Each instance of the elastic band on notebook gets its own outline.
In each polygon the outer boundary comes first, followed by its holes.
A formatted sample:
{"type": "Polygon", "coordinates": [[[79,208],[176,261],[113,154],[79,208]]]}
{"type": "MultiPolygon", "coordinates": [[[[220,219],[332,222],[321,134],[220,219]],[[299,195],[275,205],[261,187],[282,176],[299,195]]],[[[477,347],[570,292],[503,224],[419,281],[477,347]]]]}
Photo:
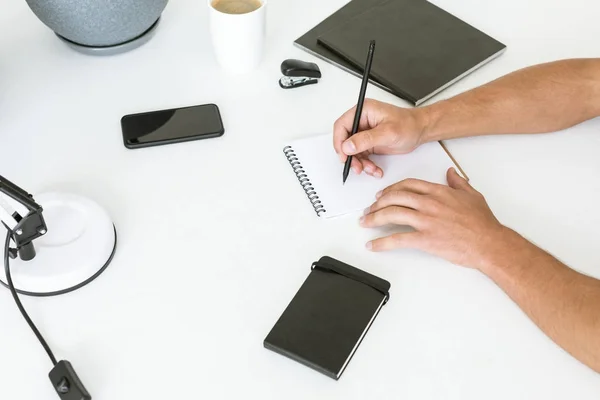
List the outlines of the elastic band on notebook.
{"type": "Polygon", "coordinates": [[[314,262],[311,267],[311,270],[314,270],[315,268],[336,273],[371,287],[381,293],[385,296],[384,303],[385,305],[388,301],[390,296],[388,290],[375,282],[372,281],[366,277],[361,276],[351,271],[345,270],[340,268],[335,265],[317,262],[314,262]]]}

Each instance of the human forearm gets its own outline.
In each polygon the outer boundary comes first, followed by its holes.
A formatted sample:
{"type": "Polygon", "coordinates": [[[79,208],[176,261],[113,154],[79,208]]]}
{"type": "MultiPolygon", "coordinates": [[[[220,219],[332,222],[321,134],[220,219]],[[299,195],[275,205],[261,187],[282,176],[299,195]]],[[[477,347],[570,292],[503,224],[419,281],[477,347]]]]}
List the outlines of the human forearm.
{"type": "Polygon", "coordinates": [[[420,109],[427,124],[422,141],[430,141],[480,135],[512,133],[540,133],[556,131],[572,126],[600,115],[600,59],[572,59],[537,65],[516,71],[480,87],[420,109]]]}
{"type": "Polygon", "coordinates": [[[555,342],[576,358],[596,371],[600,373],[600,281],[572,270],[547,253],[530,243],[514,232],[507,229],[504,238],[504,246],[495,254],[491,254],[487,263],[479,268],[486,274],[516,302],[525,313],[555,342]]]}
{"type": "Polygon", "coordinates": [[[579,273],[569,268],[510,229],[502,225],[493,214],[484,197],[452,168],[447,173],[448,186],[428,182],[416,179],[407,179],[390,186],[377,194],[377,199],[366,211],[360,221],[361,227],[372,228],[387,226],[391,224],[412,226],[413,231],[396,233],[377,238],[367,243],[367,248],[373,251],[385,251],[394,249],[411,248],[422,250],[443,258],[454,264],[477,269],[488,276],[513,299],[542,330],[560,346],[587,365],[600,373],[600,281],[579,273]]]}

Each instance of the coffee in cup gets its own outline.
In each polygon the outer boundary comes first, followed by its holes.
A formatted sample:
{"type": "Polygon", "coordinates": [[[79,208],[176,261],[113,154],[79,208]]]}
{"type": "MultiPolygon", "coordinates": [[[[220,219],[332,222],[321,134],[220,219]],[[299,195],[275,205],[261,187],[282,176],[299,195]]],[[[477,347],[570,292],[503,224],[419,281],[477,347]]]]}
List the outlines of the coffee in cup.
{"type": "Polygon", "coordinates": [[[249,13],[258,9],[262,6],[262,2],[259,0],[213,0],[212,5],[215,9],[221,12],[229,14],[244,14],[249,13]]]}

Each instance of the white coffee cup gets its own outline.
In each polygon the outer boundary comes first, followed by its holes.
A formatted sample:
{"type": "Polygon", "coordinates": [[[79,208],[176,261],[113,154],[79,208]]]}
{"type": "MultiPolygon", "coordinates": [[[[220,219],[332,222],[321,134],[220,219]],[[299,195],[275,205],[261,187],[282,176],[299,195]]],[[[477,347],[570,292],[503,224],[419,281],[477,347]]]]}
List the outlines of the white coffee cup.
{"type": "Polygon", "coordinates": [[[230,73],[241,74],[251,72],[262,62],[266,32],[266,0],[258,0],[262,5],[253,11],[241,14],[233,14],[220,11],[214,7],[215,0],[208,0],[210,26],[213,48],[216,58],[221,67],[230,73]]]}

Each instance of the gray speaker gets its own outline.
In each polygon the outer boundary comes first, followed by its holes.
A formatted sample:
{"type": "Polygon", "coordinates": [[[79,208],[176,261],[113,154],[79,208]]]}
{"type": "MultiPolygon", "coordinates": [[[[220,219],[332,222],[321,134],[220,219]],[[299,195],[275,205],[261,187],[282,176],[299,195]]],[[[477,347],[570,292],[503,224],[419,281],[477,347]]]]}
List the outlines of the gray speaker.
{"type": "Polygon", "coordinates": [[[93,54],[112,54],[129,50],[147,42],[154,33],[162,13],[169,0],[26,0],[33,13],[60,38],[76,50],[93,54]]]}

